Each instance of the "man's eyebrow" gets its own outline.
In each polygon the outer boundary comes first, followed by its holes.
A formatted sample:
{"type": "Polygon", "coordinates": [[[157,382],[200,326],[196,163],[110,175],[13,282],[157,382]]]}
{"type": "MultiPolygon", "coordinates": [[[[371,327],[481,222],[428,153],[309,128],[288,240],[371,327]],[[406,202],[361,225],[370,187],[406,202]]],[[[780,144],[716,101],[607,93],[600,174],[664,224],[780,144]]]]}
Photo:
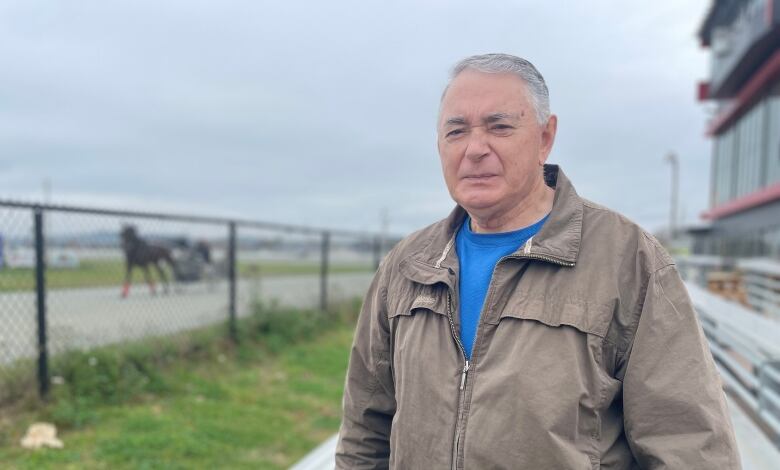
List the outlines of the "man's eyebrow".
{"type": "Polygon", "coordinates": [[[503,120],[515,120],[519,119],[519,116],[515,114],[504,113],[498,112],[500,113],[494,113],[489,115],[484,118],[484,122],[488,123],[492,123],[503,120]]]}
{"type": "MultiPolygon", "coordinates": [[[[486,116],[481,120],[486,123],[492,123],[503,120],[518,120],[519,116],[517,114],[513,114],[507,113],[500,112],[496,113],[493,113],[486,116]]],[[[454,116],[445,120],[445,125],[467,125],[468,121],[465,117],[461,116],[454,116]]]]}
{"type": "Polygon", "coordinates": [[[456,117],[452,117],[448,118],[445,122],[445,125],[463,125],[467,124],[467,120],[464,117],[460,116],[454,116],[456,117]]]}

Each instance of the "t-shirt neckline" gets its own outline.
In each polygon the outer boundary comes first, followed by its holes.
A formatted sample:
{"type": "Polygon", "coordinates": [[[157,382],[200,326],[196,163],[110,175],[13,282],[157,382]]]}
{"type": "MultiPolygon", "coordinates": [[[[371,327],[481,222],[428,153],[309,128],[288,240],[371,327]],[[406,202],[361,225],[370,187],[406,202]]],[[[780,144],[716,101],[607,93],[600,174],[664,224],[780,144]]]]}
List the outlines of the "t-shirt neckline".
{"type": "Polygon", "coordinates": [[[549,216],[549,212],[543,218],[528,226],[515,230],[507,232],[491,233],[476,233],[471,230],[470,225],[471,218],[467,215],[463,223],[461,231],[467,241],[475,245],[488,246],[505,246],[516,245],[518,241],[524,241],[539,230],[549,216]]]}

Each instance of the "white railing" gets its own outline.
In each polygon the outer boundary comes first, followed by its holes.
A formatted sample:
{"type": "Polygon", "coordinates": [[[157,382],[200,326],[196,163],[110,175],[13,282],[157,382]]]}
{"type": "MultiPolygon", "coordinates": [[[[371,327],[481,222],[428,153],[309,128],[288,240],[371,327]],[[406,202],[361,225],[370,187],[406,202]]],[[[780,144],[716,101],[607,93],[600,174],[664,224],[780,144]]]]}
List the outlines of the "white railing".
{"type": "Polygon", "coordinates": [[[710,272],[729,271],[733,270],[733,261],[724,257],[709,255],[691,255],[689,256],[680,256],[675,259],[678,271],[685,280],[691,281],[701,286],[706,286],[710,272]]]}
{"type": "Polygon", "coordinates": [[[777,260],[766,258],[746,258],[737,261],[736,266],[742,274],[742,279],[746,290],[748,303],[757,310],[780,321],[780,264],[777,260]]]}
{"type": "Polygon", "coordinates": [[[288,470],[333,470],[335,467],[335,454],[338,435],[333,435],[315,449],[308,454],[300,461],[288,470]]]}
{"type": "Polygon", "coordinates": [[[780,261],[769,258],[734,258],[705,255],[677,256],[676,261],[679,272],[684,279],[700,286],[707,286],[709,281],[716,280],[712,273],[727,273],[733,275],[738,281],[742,290],[739,297],[747,302],[749,306],[769,317],[780,320],[780,261]]]}
{"type": "Polygon", "coordinates": [[[700,320],[725,386],[766,433],[776,446],[780,447],[780,323],[764,316],[735,302],[729,301],[711,293],[691,282],[686,282],[687,289],[700,320]]]}

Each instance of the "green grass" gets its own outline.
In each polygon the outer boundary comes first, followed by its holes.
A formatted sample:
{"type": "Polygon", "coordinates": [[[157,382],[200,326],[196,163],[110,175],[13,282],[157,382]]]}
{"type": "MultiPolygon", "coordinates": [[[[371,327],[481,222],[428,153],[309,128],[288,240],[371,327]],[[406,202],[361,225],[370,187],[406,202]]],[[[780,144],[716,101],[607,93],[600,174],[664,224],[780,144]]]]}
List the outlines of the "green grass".
{"type": "MultiPolygon", "coordinates": [[[[124,261],[81,261],[79,268],[73,269],[46,269],[46,283],[49,289],[112,286],[120,286],[124,280],[124,261]]],[[[321,266],[316,262],[298,263],[279,261],[247,262],[239,261],[237,268],[239,277],[319,274],[321,266]]],[[[28,291],[33,290],[35,277],[33,269],[26,268],[0,269],[0,292],[19,291],[28,291]]],[[[329,268],[329,273],[369,272],[374,269],[370,263],[332,264],[329,268]]],[[[133,273],[133,283],[142,283],[144,279],[141,271],[136,268],[133,273]]],[[[156,282],[158,278],[155,270],[151,269],[152,275],[156,282]]],[[[166,267],[166,274],[170,276],[170,270],[166,267]]]]}
{"type": "MultiPolygon", "coordinates": [[[[120,261],[82,261],[78,269],[47,269],[46,274],[46,283],[48,287],[53,289],[62,288],[114,285],[120,285],[124,277],[124,263],[120,261]]],[[[35,284],[35,277],[34,270],[30,268],[5,268],[0,271],[0,292],[9,291],[32,290],[35,284]]],[[[141,280],[141,273],[136,271],[135,276],[141,280]]]]}
{"type": "MultiPolygon", "coordinates": [[[[305,263],[277,262],[266,261],[258,263],[239,262],[238,267],[238,272],[241,277],[251,277],[259,273],[262,276],[293,275],[304,274],[320,274],[320,266],[319,262],[305,263]]],[[[329,273],[374,272],[374,266],[369,263],[343,263],[329,265],[329,273]]]]}
{"type": "Polygon", "coordinates": [[[241,341],[238,347],[204,333],[186,349],[171,347],[166,351],[143,348],[148,357],[136,356],[136,363],[142,365],[131,375],[147,377],[140,388],[128,385],[133,379],[121,379],[121,365],[134,362],[130,360],[112,362],[111,357],[131,358],[134,352],[119,348],[105,348],[94,356],[70,357],[71,375],[60,365],[60,373],[66,373],[65,384],[56,389],[51,403],[35,411],[16,412],[0,421],[0,461],[4,469],[98,469],[287,468],[338,429],[343,388],[356,311],[354,303],[337,315],[318,312],[303,313],[294,321],[290,317],[295,312],[262,313],[245,320],[241,325],[241,341]],[[27,426],[37,419],[57,422],[65,449],[24,450],[17,444],[27,426]],[[81,385],[76,386],[74,374],[80,374],[81,385]],[[154,371],[144,370],[143,365],[155,365],[154,371]],[[164,358],[179,354],[174,360],[164,358]]]}

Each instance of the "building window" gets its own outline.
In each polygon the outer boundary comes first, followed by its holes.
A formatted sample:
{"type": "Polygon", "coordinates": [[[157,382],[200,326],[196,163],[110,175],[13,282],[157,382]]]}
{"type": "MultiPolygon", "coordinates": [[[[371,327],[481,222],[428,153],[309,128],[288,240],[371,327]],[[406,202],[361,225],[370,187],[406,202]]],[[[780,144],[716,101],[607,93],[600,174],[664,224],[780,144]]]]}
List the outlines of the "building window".
{"type": "Polygon", "coordinates": [[[755,105],[745,114],[741,118],[735,126],[739,134],[739,144],[736,156],[737,160],[737,178],[736,197],[740,197],[756,191],[761,187],[761,167],[764,133],[764,106],[768,100],[762,100],[755,105]]]}
{"type": "Polygon", "coordinates": [[[780,84],[776,84],[771,92],[753,106],[725,131],[715,137],[713,160],[713,201],[715,205],[723,204],[735,199],[755,192],[771,184],[780,182],[780,84]]]}
{"type": "Polygon", "coordinates": [[[768,100],[768,122],[766,128],[768,132],[767,141],[767,184],[770,185],[780,182],[780,80],[774,86],[768,100]]]}
{"type": "Polygon", "coordinates": [[[737,169],[735,164],[737,139],[736,126],[732,126],[723,133],[717,136],[715,140],[715,152],[714,156],[715,160],[715,196],[714,201],[716,205],[720,205],[734,198],[734,183],[737,169]]]}
{"type": "Polygon", "coordinates": [[[776,258],[780,258],[780,226],[776,226],[769,229],[764,236],[764,240],[767,246],[767,250],[766,255],[776,258]]]}

